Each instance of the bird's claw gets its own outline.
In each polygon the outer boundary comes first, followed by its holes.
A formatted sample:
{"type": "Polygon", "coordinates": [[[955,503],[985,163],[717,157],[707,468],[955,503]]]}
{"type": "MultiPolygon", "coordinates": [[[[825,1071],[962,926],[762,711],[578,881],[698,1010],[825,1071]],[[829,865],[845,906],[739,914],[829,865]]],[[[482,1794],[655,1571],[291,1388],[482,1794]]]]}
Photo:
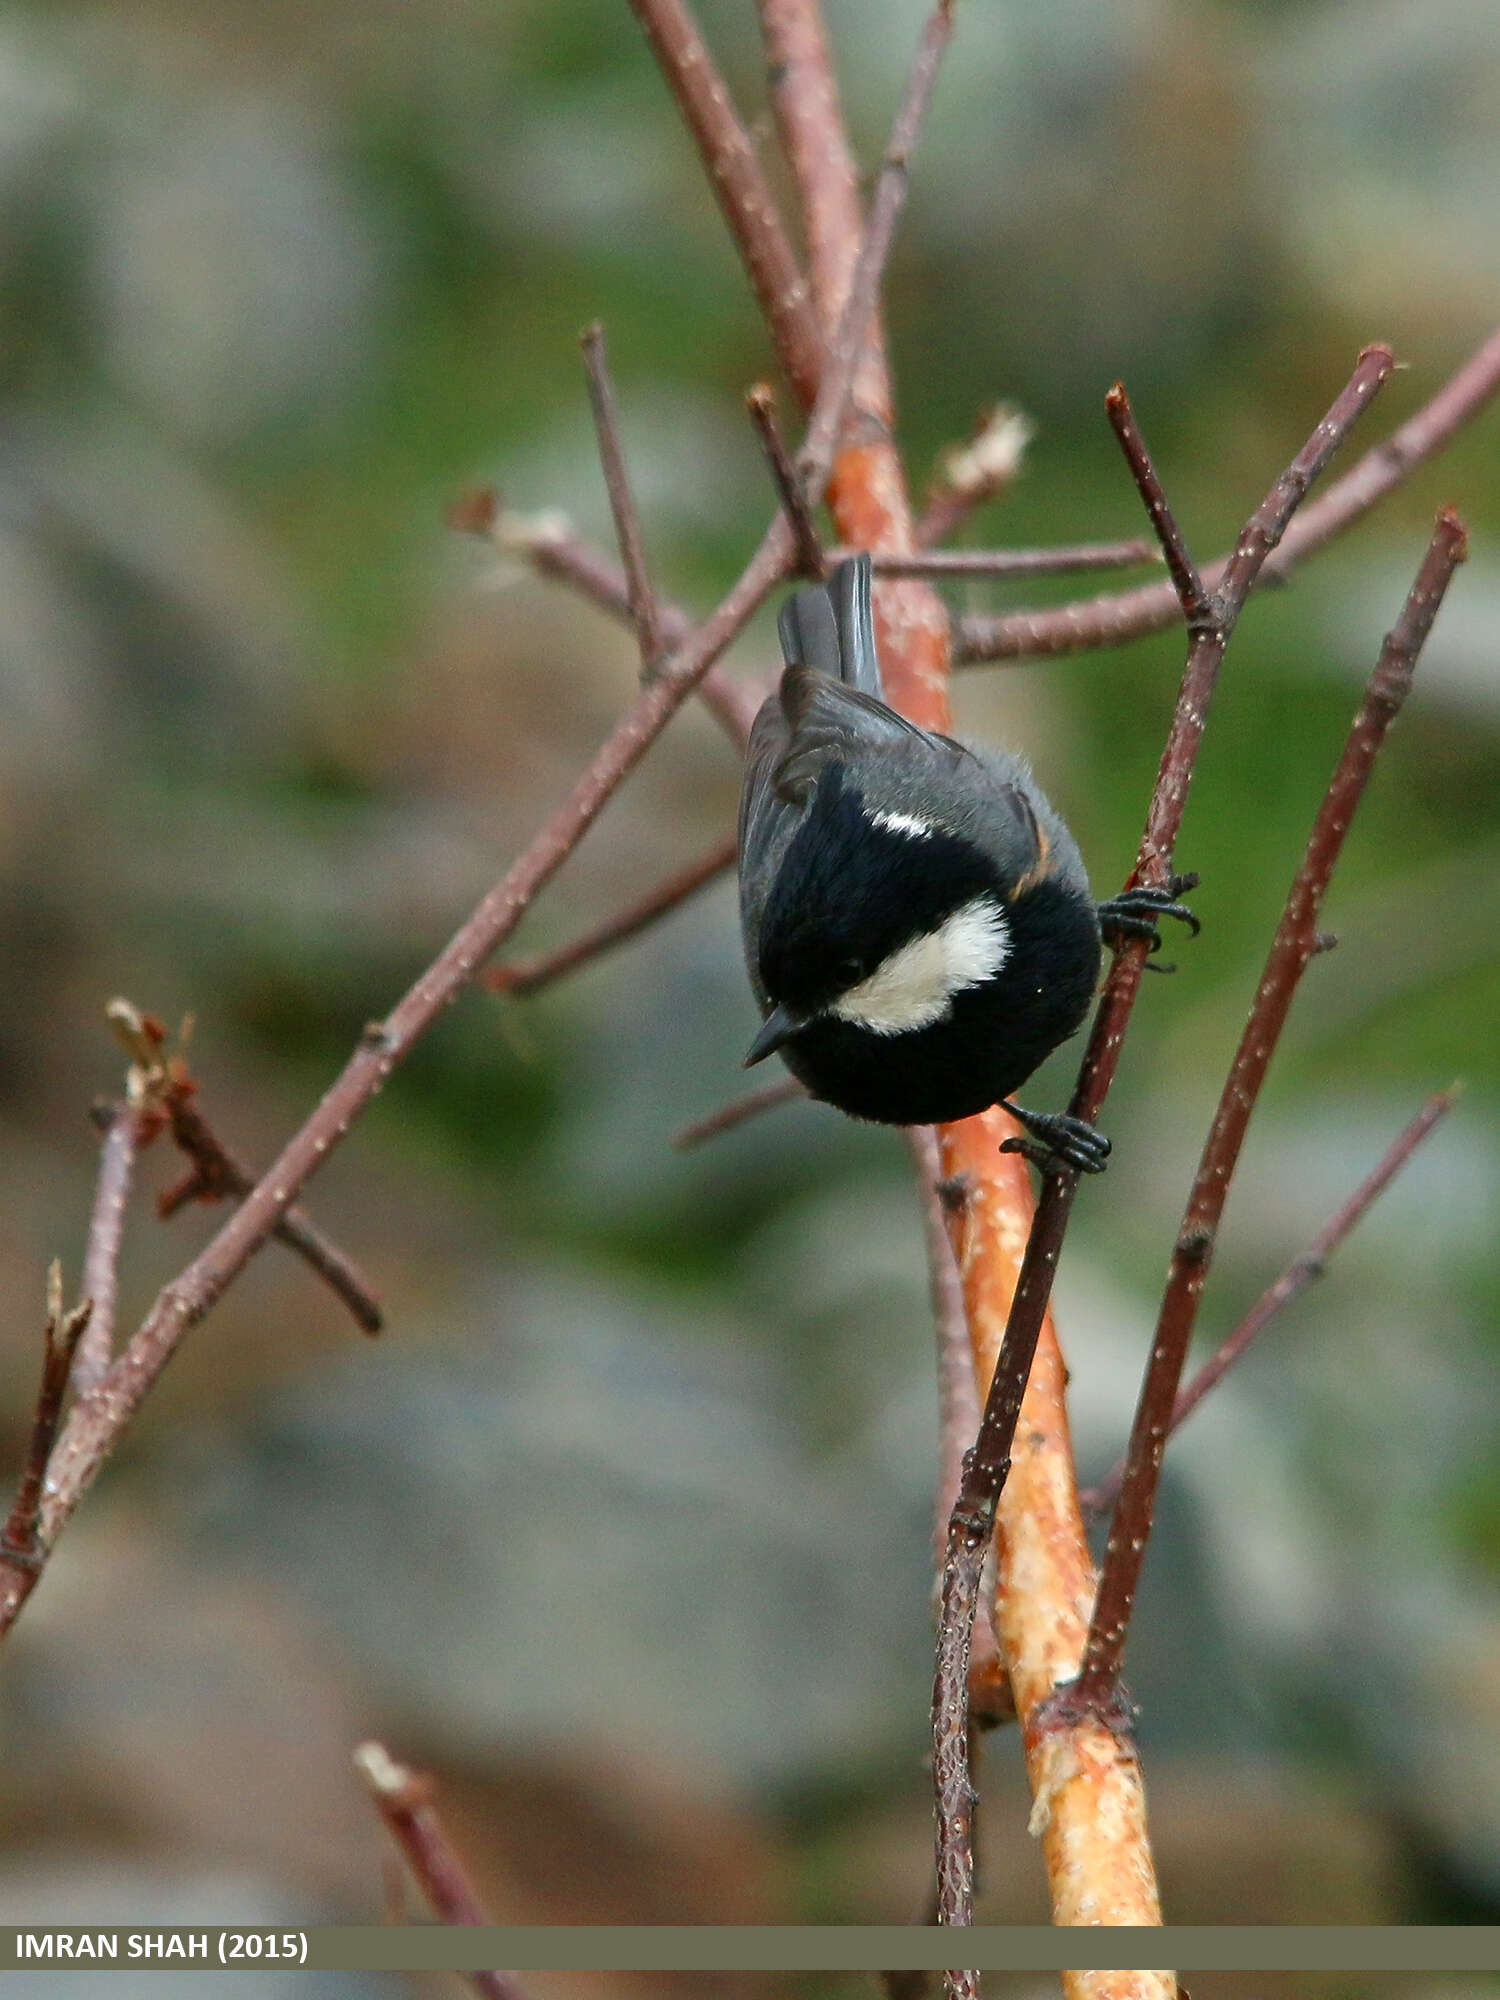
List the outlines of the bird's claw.
{"type": "Polygon", "coordinates": [[[1000,1151],[1019,1153],[1037,1165],[1043,1173],[1054,1174],[1065,1171],[1093,1174],[1103,1172],[1112,1147],[1109,1138],[1088,1122],[1064,1113],[1033,1112],[1007,1102],[1002,1107],[1026,1128],[1027,1136],[1010,1138],[1001,1143],[1000,1151]]]}
{"type": "MultiPolygon", "coordinates": [[[[1159,888],[1137,885],[1097,905],[1101,934],[1106,942],[1117,949],[1131,940],[1146,940],[1150,954],[1159,950],[1162,942],[1158,926],[1164,916],[1184,923],[1192,936],[1197,936],[1202,926],[1192,910],[1179,899],[1199,884],[1197,874],[1174,874],[1159,888]]],[[[1147,965],[1148,970],[1171,972],[1176,967],[1147,965]]]]}

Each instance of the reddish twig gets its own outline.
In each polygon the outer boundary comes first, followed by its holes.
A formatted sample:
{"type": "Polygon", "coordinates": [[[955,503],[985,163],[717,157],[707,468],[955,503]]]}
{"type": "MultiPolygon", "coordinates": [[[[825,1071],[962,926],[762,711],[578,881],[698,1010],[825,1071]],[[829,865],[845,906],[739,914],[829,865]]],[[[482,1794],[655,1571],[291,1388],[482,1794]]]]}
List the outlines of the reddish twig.
{"type": "Polygon", "coordinates": [[[1106,414],[1125,454],[1160,545],[1190,634],[1214,623],[1214,611],[1170,507],[1134,415],[1124,384],[1117,381],[1105,397],[1106,414]]]}
{"type": "MultiPolygon", "coordinates": [[[[937,1139],[930,1127],[911,1128],[908,1135],[922,1197],[924,1231],[936,1341],[938,1396],[939,1460],[934,1532],[935,1567],[940,1575],[945,1553],[947,1530],[961,1481],[964,1456],[975,1440],[981,1415],[963,1288],[948,1224],[949,1206],[963,1199],[964,1190],[944,1182],[937,1139]]],[[[969,1716],[989,1723],[1013,1718],[1016,1710],[991,1620],[981,1609],[974,1626],[969,1677],[969,1716]]]]}
{"type": "MultiPolygon", "coordinates": [[[[1381,1160],[1327,1222],[1310,1245],[1291,1262],[1175,1398],[1167,1433],[1172,1436],[1196,1407],[1240,1359],[1267,1324],[1324,1274],[1327,1262],[1458,1099],[1459,1086],[1432,1095],[1393,1142],[1381,1160]]],[[[1097,1486],[1079,1495],[1081,1504],[1090,1512],[1100,1512],[1116,1503],[1127,1463],[1123,1457],[1097,1486]]]]}
{"type": "MultiPolygon", "coordinates": [[[[320,1104],[216,1236],[158,1297],[141,1326],[95,1390],[76,1407],[57,1446],[39,1527],[44,1549],[49,1550],[186,1331],[204,1317],[419,1038],[500,946],[697,684],[788,570],[792,540],[783,515],[777,513],[744,571],[718,607],[645,685],[557,811],[383,1022],[373,1022],[320,1104]]],[[[844,340],[817,393],[804,446],[810,486],[825,480],[858,349],[858,310],[869,312],[895,216],[889,207],[884,231],[872,231],[861,254],[862,281],[845,315],[844,340]]],[[[0,1561],[0,1635],[9,1630],[35,1583],[35,1571],[0,1561]]]]}
{"type": "MultiPolygon", "coordinates": [[[[943,1579],[933,1710],[940,1923],[962,1925],[972,1923],[971,1797],[965,1704],[970,1645],[983,1561],[1009,1465],[1011,1444],[1077,1187],[1076,1173],[1045,1176],[983,1417],[951,1520],[943,1579]]],[[[1229,635],[1258,572],[1313,477],[1322,469],[1394,364],[1388,349],[1369,349],[1362,354],[1348,383],[1291,466],[1275,483],[1241,535],[1231,573],[1213,604],[1213,621],[1194,632],[1132,880],[1166,883],[1196,757],[1229,635]]],[[[1117,950],[1096,1015],[1070,1108],[1074,1117],[1096,1121],[1114,1076],[1147,953],[1145,940],[1130,940],[1117,950]]]]}
{"type": "MultiPolygon", "coordinates": [[[[1500,332],[1498,328],[1425,406],[1376,446],[1300,513],[1265,570],[1267,580],[1285,581],[1302,561],[1346,529],[1438,451],[1500,391],[1500,332]]],[[[1165,584],[1149,584],[1127,593],[1112,593],[1044,610],[969,617],[959,621],[953,658],[959,664],[1047,657],[1119,645],[1170,627],[1182,615],[1176,592],[1165,584]]],[[[1221,584],[1229,559],[1222,558],[1206,567],[1203,578],[1211,589],[1221,584]]]]}
{"type": "MultiPolygon", "coordinates": [[[[158,1195],[157,1206],[161,1219],[168,1219],[189,1202],[215,1202],[223,1199],[242,1200],[256,1187],[256,1178],[210,1129],[196,1101],[196,1083],[184,1073],[173,1074],[162,1095],[173,1142],[194,1162],[188,1174],[158,1195]]],[[[289,1206],[274,1223],[271,1234],[305,1261],[343,1303],[361,1330],[373,1337],[384,1325],[382,1308],[369,1285],[352,1260],[325,1237],[301,1208],[289,1206]]]]}
{"type": "MultiPolygon", "coordinates": [[[[1060,545],[1055,547],[962,551],[921,549],[903,553],[873,553],[871,558],[873,574],[882,577],[930,577],[999,578],[1070,573],[1076,571],[1124,567],[1159,561],[1157,550],[1142,537],[1113,542],[1060,545]]],[[[838,560],[855,552],[842,548],[831,551],[830,560],[838,560]]]]}
{"type": "MultiPolygon", "coordinates": [[[[484,535],[504,557],[519,557],[538,574],[567,585],[610,616],[627,624],[633,623],[628,586],[622,569],[599,551],[575,536],[559,516],[521,517],[505,511],[492,491],[483,488],[463,496],[450,511],[450,520],[464,531],[484,535]]],[[[737,747],[743,748],[763,694],[739,683],[716,665],[704,673],[698,687],[699,697],[724,727],[737,747]]],[[[657,608],[663,642],[674,649],[685,645],[694,628],[689,613],[669,600],[660,599],[657,608]]]]}
{"type": "MultiPolygon", "coordinates": [[[[210,1129],[197,1103],[198,1087],[182,1054],[168,1055],[164,1025],[118,996],[104,1010],[111,1029],[133,1059],[127,1079],[127,1096],[138,1143],[149,1143],[165,1128],[193,1164],[189,1172],[157,1197],[158,1215],[167,1220],[189,1201],[213,1202],[246,1197],[256,1180],[210,1129]]],[[[271,1231],[328,1283],[364,1331],[373,1334],[381,1331],[382,1314],[370,1288],[351,1261],[332,1245],[300,1210],[291,1209],[279,1217],[271,1231]]],[[[81,1394],[97,1386],[107,1372],[109,1347],[104,1346],[105,1370],[79,1386],[81,1394]]]]}
{"type": "MultiPolygon", "coordinates": [[[[367,1740],[352,1753],[355,1767],[366,1783],[376,1807],[436,1917],[445,1924],[486,1927],[492,1924],[453,1848],[433,1802],[434,1790],[431,1780],[394,1761],[381,1743],[367,1740]]],[[[524,2000],[524,1990],[511,1973],[488,1970],[469,1970],[463,1975],[485,2000],[524,2000]]]]}
{"type": "Polygon", "coordinates": [[[766,384],[758,384],[747,394],[747,408],[757,432],[794,539],[799,573],[820,580],[826,572],[820,539],[804,489],[788,453],[777,422],[774,396],[766,384]]]}
{"type": "Polygon", "coordinates": [[[762,1113],[805,1098],[808,1094],[796,1078],[787,1076],[731,1100],[714,1112],[684,1127],[673,1136],[672,1145],[679,1150],[690,1150],[735,1128],[762,1113]]]}
{"type": "Polygon", "coordinates": [[[720,876],[735,863],[737,839],[729,835],[691,863],[665,879],[645,897],[556,950],[527,959],[513,960],[484,971],[479,982],[493,992],[528,997],[638,934],[720,876]]]}
{"type": "Polygon", "coordinates": [[[1283,913],[1233,1065],[1226,1081],[1179,1231],[1130,1441],[1120,1498],[1112,1518],[1091,1630],[1078,1680],[1065,1698],[1097,1712],[1114,1698],[1143,1556],[1152,1525],[1157,1482],[1182,1368],[1214,1250],[1219,1221],[1254,1107],[1302,975],[1316,951],[1317,918],[1322,899],[1387,732],[1409,692],[1417,660],[1457,564],[1466,555],[1465,530],[1456,513],[1441,511],[1423,563],[1377,662],[1316,820],[1283,913]]]}
{"type": "Polygon", "coordinates": [[[615,393],[609,370],[603,328],[597,321],[586,330],[581,341],[600,459],[625,576],[630,614],[637,633],[643,672],[654,673],[663,651],[663,633],[657,598],[647,564],[637,508],[625,464],[615,393]]]}
{"type": "Polygon", "coordinates": [[[657,61],[687,123],[752,286],[781,365],[805,409],[815,401],[824,365],[824,347],[807,287],[756,151],[685,0],[630,0],[657,61]]]}
{"type": "MultiPolygon", "coordinates": [[[[95,1392],[76,1406],[57,1446],[52,1487],[44,1501],[40,1531],[49,1549],[187,1330],[203,1318],[418,1039],[508,935],[690,693],[707,665],[727,646],[787,569],[791,540],[779,515],[741,577],[715,612],[638,695],[563,804],[384,1021],[373,1023],[320,1104],[220,1231],[163,1292],[95,1392]]],[[[34,1584],[34,1575],[0,1563],[0,1634],[9,1629],[34,1584]]]]}
{"type": "Polygon", "coordinates": [[[1032,424],[1015,406],[1003,404],[986,413],[967,444],[949,448],[943,455],[937,476],[913,531],[917,547],[934,548],[948,541],[975,509],[1004,493],[1016,478],[1032,435],[1032,424]]]}
{"type": "Polygon", "coordinates": [[[86,1394],[106,1372],[112,1359],[118,1290],[118,1270],[125,1211],[128,1202],[140,1136],[137,1114],[131,1106],[106,1101],[96,1106],[92,1117],[101,1134],[98,1174],[81,1279],[81,1295],[92,1303],[92,1313],[79,1339],[73,1361],[72,1382],[76,1394],[86,1394]]]}
{"type": "Polygon", "coordinates": [[[48,1466],[79,1341],[92,1315],[92,1300],[86,1297],[66,1314],[63,1309],[61,1267],[55,1260],[48,1272],[43,1368],[26,1455],[16,1496],[0,1536],[0,1561],[34,1575],[46,1557],[38,1537],[38,1523],[48,1466]]]}

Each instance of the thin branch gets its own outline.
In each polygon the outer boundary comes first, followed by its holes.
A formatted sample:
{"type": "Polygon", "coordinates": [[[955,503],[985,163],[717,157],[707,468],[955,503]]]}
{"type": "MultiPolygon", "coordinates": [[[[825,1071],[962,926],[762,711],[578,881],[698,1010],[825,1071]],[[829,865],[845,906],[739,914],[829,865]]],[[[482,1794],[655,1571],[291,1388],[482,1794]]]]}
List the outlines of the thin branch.
{"type": "MultiPolygon", "coordinates": [[[[977,1433],[981,1416],[963,1287],[949,1227],[949,1215],[967,1199],[968,1189],[944,1181],[938,1140],[930,1127],[909,1130],[908,1138],[922,1195],[923,1223],[936,1342],[938,1394],[939,1457],[934,1530],[934,1568],[940,1574],[945,1554],[947,1527],[960,1486],[964,1457],[977,1433]]],[[[975,1619],[969,1674],[969,1716],[991,1723],[1015,1717],[1015,1705],[990,1617],[981,1612],[975,1619]]]]}
{"type": "MultiPolygon", "coordinates": [[[[520,557],[538,574],[567,585],[612,617],[627,624],[633,623],[628,586],[622,568],[573,534],[561,515],[520,516],[503,509],[492,492],[466,495],[450,516],[470,531],[484,534],[503,557],[520,557]],[[488,501],[482,511],[472,504],[477,500],[488,501]]],[[[698,696],[725,728],[737,748],[743,749],[764,692],[740,683],[715,664],[702,675],[698,696]]],[[[664,644],[675,649],[685,645],[695,629],[689,613],[668,599],[661,599],[657,605],[664,644]]]]}
{"type": "MultiPolygon", "coordinates": [[[[1284,1270],[1176,1397],[1168,1426],[1169,1437],[1234,1366],[1269,1323],[1325,1273],[1327,1262],[1458,1099],[1461,1090],[1455,1085],[1430,1097],[1390,1146],[1381,1160],[1344,1202],[1310,1244],[1284,1270]]],[[[1080,1503],[1092,1514],[1114,1505],[1122,1485],[1126,1462],[1124,1456],[1096,1487],[1080,1495],[1080,1503]]]]}
{"type": "Polygon", "coordinates": [[[732,98],[685,0],[631,0],[632,6],[688,126],[748,276],[781,365],[805,409],[814,403],[824,366],[824,346],[807,287],[755,149],[733,105],[732,98]]]}
{"type": "Polygon", "coordinates": [[[86,1394],[106,1372],[112,1359],[118,1290],[118,1270],[124,1223],[140,1137],[139,1125],[135,1109],[124,1104],[104,1102],[94,1108],[94,1121],[102,1136],[95,1196],[87,1238],[81,1282],[81,1295],[91,1301],[93,1309],[74,1355],[72,1381],[76,1394],[86,1394]]]}
{"type": "Polygon", "coordinates": [[[688,1151],[739,1126],[762,1113],[805,1098],[809,1094],[796,1078],[788,1076],[735,1098],[712,1113],[682,1128],[673,1136],[672,1143],[677,1150],[688,1151]]]}
{"type": "Polygon", "coordinates": [[[737,838],[730,836],[718,842],[697,859],[665,879],[648,894],[570,942],[550,952],[525,959],[512,960],[489,969],[480,975],[480,983],[493,992],[527,998],[582,966],[637,935],[719,877],[736,862],[737,838]]]}
{"type": "MultiPolygon", "coordinates": [[[[354,1766],[366,1783],[377,1810],[440,1923],[485,1927],[492,1924],[453,1848],[433,1802],[434,1790],[431,1780],[394,1761],[381,1743],[372,1740],[360,1744],[353,1753],[354,1766]]],[[[470,1970],[462,1974],[483,2000],[524,2000],[525,1990],[510,1972],[470,1970]]]]}
{"type": "MultiPolygon", "coordinates": [[[[1057,574],[1155,563],[1160,559],[1154,545],[1140,537],[1111,542],[1071,544],[1053,547],[963,551],[919,549],[906,553],[874,553],[871,558],[874,575],[884,577],[952,577],[997,578],[1057,574]]],[[[838,560],[854,551],[840,548],[831,552],[830,560],[838,560]]]]}
{"type": "MultiPolygon", "coordinates": [[[[933,1711],[940,1923],[972,1924],[973,1883],[964,1695],[982,1565],[1010,1464],[1015,1427],[1039,1338],[1079,1178],[1067,1171],[1044,1179],[978,1434],[952,1516],[944,1571],[933,1711]]],[[[1275,482],[1236,545],[1251,552],[1234,570],[1234,592],[1215,599],[1213,622],[1194,633],[1131,881],[1166,882],[1196,757],[1227,641],[1263,557],[1273,548],[1299,498],[1394,365],[1388,350],[1365,350],[1346,386],[1288,471],[1275,482]]],[[[1113,1080],[1148,949],[1144,940],[1132,940],[1117,949],[1069,1108],[1073,1116],[1094,1122],[1113,1080]]]]}
{"type": "MultiPolygon", "coordinates": [[[[164,1128],[192,1162],[191,1171],[157,1197],[158,1216],[167,1220],[189,1201],[213,1202],[246,1197],[255,1185],[255,1178],[212,1132],[198,1105],[198,1086],[182,1054],[168,1055],[165,1025],[121,996],[109,1001],[104,1012],[113,1033],[133,1059],[127,1077],[127,1098],[139,1143],[148,1143],[164,1128]]],[[[328,1283],[366,1333],[377,1334],[382,1326],[381,1308],[355,1265],[325,1238],[300,1210],[289,1210],[278,1218],[271,1231],[328,1283]]],[[[91,1389],[104,1379],[102,1373],[87,1385],[91,1389]]]]}
{"type": "MultiPolygon", "coordinates": [[[[1426,459],[1437,453],[1500,392],[1500,332],[1498,328],[1423,408],[1367,453],[1320,497],[1303,508],[1265,569],[1266,580],[1285,581],[1300,563],[1346,529],[1411,474],[1426,459]]],[[[1175,593],[1167,584],[1151,584],[1127,593],[1112,593],[1044,610],[969,617],[959,621],[954,657],[957,664],[1050,657],[1123,644],[1174,625],[1182,613],[1175,593]]],[[[1203,579],[1211,590],[1221,584],[1230,559],[1224,557],[1206,567],[1203,579]]]]}
{"type": "MultiPolygon", "coordinates": [[[[189,1173],[157,1196],[158,1215],[166,1221],[188,1202],[213,1202],[226,1198],[242,1201],[256,1187],[256,1177],[209,1127],[196,1100],[196,1084],[181,1073],[172,1077],[162,1095],[172,1138],[193,1163],[189,1173]]],[[[381,1331],[384,1323],[381,1305],[355,1263],[320,1231],[301,1208],[289,1207],[277,1219],[270,1234],[303,1259],[340,1299],[363,1332],[373,1336],[381,1331]]]]}
{"type": "Polygon", "coordinates": [[[786,448],[777,422],[774,397],[767,384],[757,384],[747,395],[746,402],[793,535],[799,572],[810,578],[820,579],[827,573],[821,542],[808,502],[807,495],[786,448]]]}
{"type": "Polygon", "coordinates": [[[1464,526],[1447,508],[1439,514],[1426,555],[1396,623],[1389,632],[1310,835],[1304,859],[1292,886],[1240,1044],[1223,1090],[1179,1231],[1130,1442],[1120,1499],[1112,1518],[1091,1630],[1078,1680],[1066,1698],[1096,1709],[1113,1699],[1147,1539],[1151,1531],[1159,1472],[1182,1369],[1212,1259],[1225,1200],[1256,1102],[1302,975],[1316,950],[1317,917],[1330,877],[1386,735],[1410,689],[1416,664],[1456,566],[1467,554],[1464,526]]]}
{"type": "MultiPolygon", "coordinates": [[[[186,1331],[206,1314],[418,1039],[500,946],[700,680],[788,571],[793,547],[784,515],[777,513],[737,582],[712,613],[641,688],[627,712],[534,840],[382,1023],[373,1022],[320,1104],[219,1233],[163,1292],[95,1392],[76,1407],[59,1443],[39,1529],[49,1550],[186,1331]]],[[[810,489],[826,481],[857,355],[862,316],[869,317],[904,187],[905,157],[894,141],[909,145],[931,82],[935,56],[915,71],[893,139],[894,180],[867,235],[837,343],[813,404],[803,454],[810,489]]],[[[0,1560],[0,1637],[9,1629],[35,1583],[35,1572],[0,1560]]]]}
{"type": "Polygon", "coordinates": [[[46,1554],[39,1544],[38,1522],[48,1466],[79,1341],[91,1317],[92,1302],[87,1296],[69,1312],[63,1310],[61,1267],[55,1260],[48,1271],[43,1368],[26,1456],[16,1496],[0,1536],[0,1560],[33,1575],[39,1571],[46,1554]]]}
{"type": "Polygon", "coordinates": [[[934,548],[948,541],[978,507],[1006,492],[1017,476],[1033,434],[1032,422],[1013,405],[1001,404],[985,414],[967,444],[948,448],[940,462],[939,469],[913,533],[917,547],[934,548]]]}
{"type": "MultiPolygon", "coordinates": [[[[509,934],[707,670],[787,571],[791,538],[778,515],[741,577],[717,609],[639,693],[564,802],[384,1021],[372,1023],[324,1098],[231,1218],[156,1300],[138,1330],[94,1393],[77,1404],[59,1441],[41,1517],[42,1539],[49,1550],[184,1335],[204,1317],[419,1038],[509,934]]],[[[36,1580],[32,1572],[0,1562],[0,1634],[9,1629],[36,1580]]]]}
{"type": "Polygon", "coordinates": [[[1168,503],[1122,382],[1116,382],[1105,397],[1106,413],[1125,454],[1160,545],[1190,633],[1213,622],[1214,615],[1205,588],[1168,503]]]}
{"type": "Polygon", "coordinates": [[[663,650],[663,635],[659,607],[646,559],[639,517],[624,458],[614,386],[609,372],[603,327],[597,321],[584,332],[581,343],[602,468],[625,575],[630,613],[637,632],[643,672],[655,672],[663,650]]]}

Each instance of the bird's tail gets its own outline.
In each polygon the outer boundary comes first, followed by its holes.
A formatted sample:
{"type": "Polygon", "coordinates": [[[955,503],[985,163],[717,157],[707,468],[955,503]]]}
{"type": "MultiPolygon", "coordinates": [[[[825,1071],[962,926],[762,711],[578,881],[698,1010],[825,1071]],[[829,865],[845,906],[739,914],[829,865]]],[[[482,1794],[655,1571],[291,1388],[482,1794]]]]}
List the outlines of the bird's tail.
{"type": "Polygon", "coordinates": [[[869,554],[862,554],[839,563],[826,585],[810,585],[796,591],[781,609],[778,626],[785,663],[807,665],[878,699],[884,699],[871,610],[871,567],[869,554]]]}

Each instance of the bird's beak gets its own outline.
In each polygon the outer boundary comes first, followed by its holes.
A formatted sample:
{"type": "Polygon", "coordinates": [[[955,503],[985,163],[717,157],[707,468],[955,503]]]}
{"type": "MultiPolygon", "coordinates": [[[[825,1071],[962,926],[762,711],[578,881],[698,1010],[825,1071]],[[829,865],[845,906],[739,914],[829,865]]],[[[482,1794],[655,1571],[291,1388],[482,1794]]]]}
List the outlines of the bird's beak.
{"type": "Polygon", "coordinates": [[[743,1067],[748,1068],[757,1064],[776,1051],[805,1024],[796,1018],[783,1006],[777,1004],[766,1018],[744,1058],[743,1067]]]}

